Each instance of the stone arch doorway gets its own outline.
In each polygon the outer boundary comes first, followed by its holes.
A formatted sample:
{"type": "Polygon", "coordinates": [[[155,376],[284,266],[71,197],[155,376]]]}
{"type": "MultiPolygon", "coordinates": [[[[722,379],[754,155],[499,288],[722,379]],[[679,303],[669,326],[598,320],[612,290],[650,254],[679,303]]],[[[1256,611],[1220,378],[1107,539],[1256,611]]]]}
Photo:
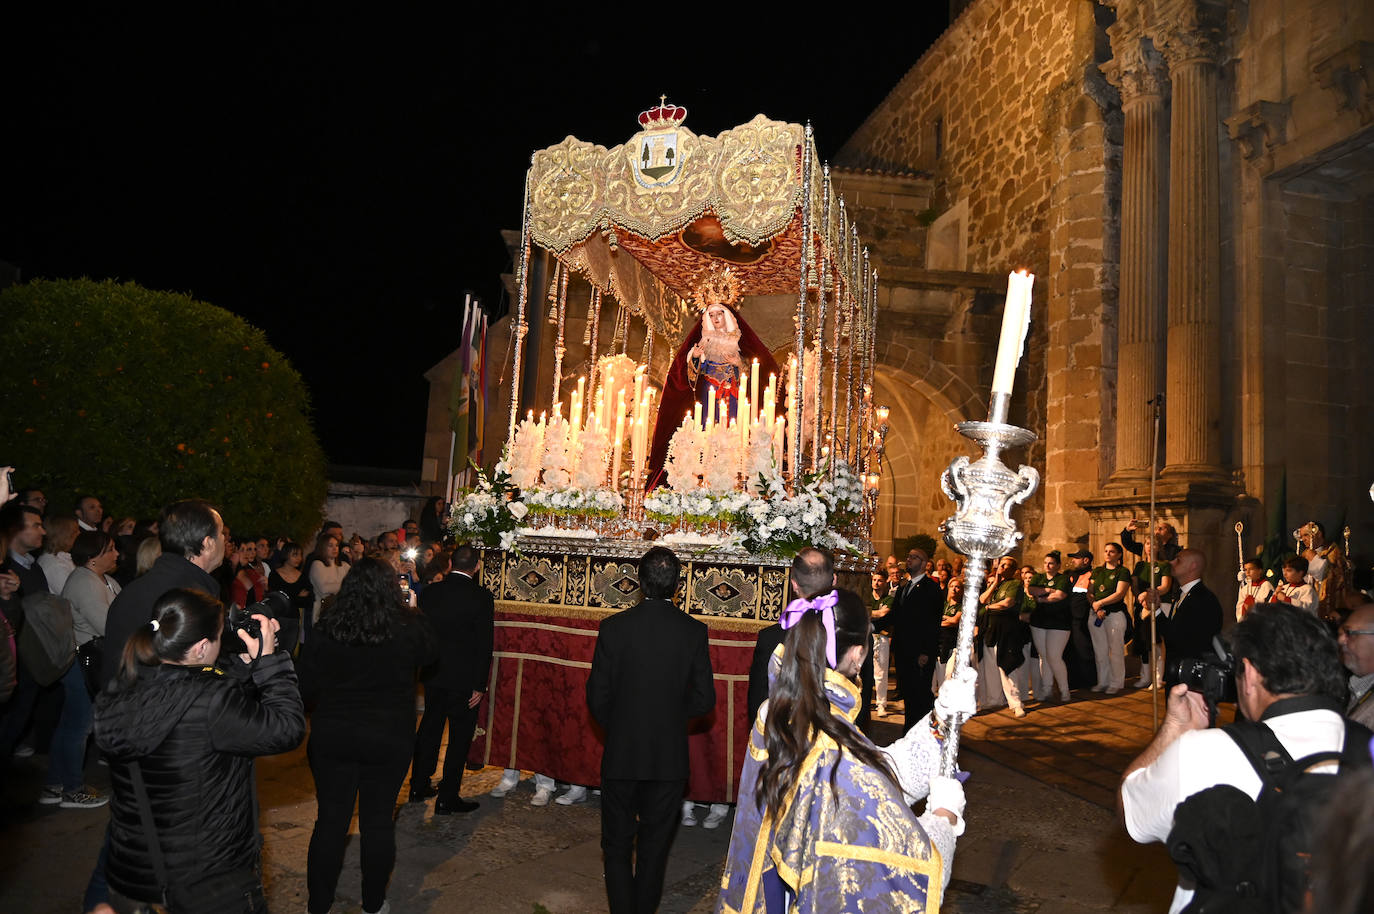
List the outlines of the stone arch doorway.
{"type": "MultiPolygon", "coordinates": [[[[944,366],[929,359],[920,374],[911,372],[907,364],[897,367],[880,361],[875,368],[875,404],[890,406],[889,429],[881,474],[880,495],[873,533],[873,548],[882,558],[891,553],[894,540],[924,532],[938,539],[937,526],[951,513],[952,505],[940,490],[939,477],[956,455],[970,453],[968,443],[953,429],[956,423],[975,417],[974,409],[984,409],[970,389],[944,366]]],[[[948,552],[942,544],[937,552],[948,552]]]]}

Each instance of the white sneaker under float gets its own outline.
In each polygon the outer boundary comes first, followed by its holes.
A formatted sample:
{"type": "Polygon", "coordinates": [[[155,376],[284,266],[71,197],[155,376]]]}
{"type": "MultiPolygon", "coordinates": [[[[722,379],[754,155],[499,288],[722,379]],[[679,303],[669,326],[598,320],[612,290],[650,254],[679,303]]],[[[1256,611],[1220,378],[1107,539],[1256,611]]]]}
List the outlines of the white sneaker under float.
{"type": "Polygon", "coordinates": [[[512,772],[508,772],[503,775],[501,780],[496,787],[491,790],[490,796],[494,798],[503,798],[518,785],[520,777],[518,771],[512,772]]]}
{"type": "Polygon", "coordinates": [[[720,826],[730,814],[730,808],[728,804],[711,804],[709,812],[703,823],[703,827],[707,829],[714,829],[720,826]]]}
{"type": "Polygon", "coordinates": [[[696,816],[696,804],[691,801],[683,801],[681,824],[686,827],[693,827],[698,824],[698,820],[696,816]]]}
{"type": "Polygon", "coordinates": [[[571,805],[585,801],[588,795],[586,786],[576,785],[572,785],[566,792],[558,796],[555,801],[559,805],[571,805]]]}
{"type": "Polygon", "coordinates": [[[543,807],[548,805],[553,795],[553,789],[541,787],[536,790],[534,797],[530,801],[530,806],[543,807]]]}

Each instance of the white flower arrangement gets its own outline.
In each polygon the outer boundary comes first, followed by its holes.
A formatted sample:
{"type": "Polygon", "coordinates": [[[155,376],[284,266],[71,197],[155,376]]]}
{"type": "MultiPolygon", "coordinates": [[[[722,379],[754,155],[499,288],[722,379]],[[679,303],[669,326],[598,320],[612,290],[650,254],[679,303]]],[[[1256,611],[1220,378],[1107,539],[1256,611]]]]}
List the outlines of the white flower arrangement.
{"type": "Polygon", "coordinates": [[[572,464],[569,452],[569,427],[560,415],[555,415],[549,419],[544,428],[542,456],[542,484],[546,487],[554,489],[568,488],[572,481],[572,476],[569,469],[572,464]]]}
{"type": "Polygon", "coordinates": [[[579,438],[578,452],[575,456],[571,481],[574,488],[582,490],[593,490],[605,484],[607,473],[607,455],[610,451],[609,434],[607,430],[589,423],[581,432],[579,438]]]}
{"type": "Polygon", "coordinates": [[[667,458],[664,467],[668,485],[680,493],[698,488],[705,448],[704,433],[689,414],[670,439],[667,458]]]}
{"type": "Polygon", "coordinates": [[[508,452],[498,464],[490,476],[475,466],[477,485],[471,490],[462,492],[450,510],[448,525],[454,536],[460,540],[474,540],[488,546],[498,546],[509,551],[514,548],[514,532],[518,522],[527,512],[526,506],[514,497],[512,478],[505,470],[511,463],[508,452]]]}
{"type": "Polygon", "coordinates": [[[546,488],[536,488],[525,492],[525,499],[532,511],[541,514],[563,515],[592,514],[606,516],[617,515],[623,511],[625,501],[619,493],[608,489],[546,488]]]}
{"type": "Polygon", "coordinates": [[[542,424],[527,418],[518,424],[514,437],[508,446],[505,462],[508,466],[510,479],[515,486],[521,489],[532,488],[538,484],[543,448],[544,428],[542,424]]]}

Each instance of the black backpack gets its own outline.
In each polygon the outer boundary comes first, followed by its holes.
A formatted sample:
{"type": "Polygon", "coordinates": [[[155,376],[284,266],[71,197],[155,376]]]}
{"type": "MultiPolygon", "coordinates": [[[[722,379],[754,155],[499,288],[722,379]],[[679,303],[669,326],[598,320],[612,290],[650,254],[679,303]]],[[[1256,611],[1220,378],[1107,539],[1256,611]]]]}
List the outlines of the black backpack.
{"type": "Polygon", "coordinates": [[[1317,839],[1316,822],[1335,794],[1342,774],[1371,764],[1370,730],[1347,719],[1343,751],[1318,752],[1294,761],[1263,718],[1319,708],[1341,712],[1336,703],[1310,695],[1277,701],[1257,724],[1241,719],[1223,729],[1241,749],[1264,785],[1255,799],[1232,785],[1217,785],[1192,795],[1177,807],[1167,846],[1185,885],[1192,880],[1196,893],[1182,914],[1238,914],[1242,912],[1298,914],[1303,911],[1310,880],[1310,861],[1317,839]],[[1316,772],[1311,769],[1334,762],[1340,762],[1336,772],[1316,772]]]}

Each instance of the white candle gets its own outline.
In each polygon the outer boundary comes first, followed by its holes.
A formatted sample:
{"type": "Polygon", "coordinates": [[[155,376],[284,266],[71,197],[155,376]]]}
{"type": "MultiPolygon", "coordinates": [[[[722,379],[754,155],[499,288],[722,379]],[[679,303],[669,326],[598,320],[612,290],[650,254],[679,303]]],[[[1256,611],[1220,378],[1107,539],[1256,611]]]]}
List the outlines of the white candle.
{"type": "Polygon", "coordinates": [[[747,449],[748,445],[750,430],[750,404],[747,396],[742,396],[739,402],[737,413],[736,423],[740,430],[741,446],[747,449]]]}
{"type": "Polygon", "coordinates": [[[623,390],[618,393],[617,401],[615,435],[612,466],[611,487],[618,490],[619,486],[620,471],[623,453],[623,445],[625,414],[625,394],[623,390]]]}
{"type": "Polygon", "coordinates": [[[993,396],[1001,393],[1010,395],[1013,388],[1015,371],[1022,353],[1029,324],[1031,297],[1034,276],[1023,269],[1009,274],[1008,286],[996,364],[992,386],[993,396]]]}
{"type": "Polygon", "coordinates": [[[694,422],[697,428],[701,428],[703,419],[702,412],[702,404],[697,400],[694,405],[692,414],[694,422]]]}
{"type": "Polygon", "coordinates": [[[761,403],[759,396],[759,363],[757,358],[754,358],[751,363],[749,394],[755,402],[761,403]]]}
{"type": "Polygon", "coordinates": [[[710,431],[714,428],[716,413],[716,389],[714,385],[710,385],[708,391],[706,430],[710,431]]]}
{"type": "Polygon", "coordinates": [[[570,419],[574,428],[580,428],[582,416],[586,377],[579,377],[574,397],[570,414],[570,419]]]}

